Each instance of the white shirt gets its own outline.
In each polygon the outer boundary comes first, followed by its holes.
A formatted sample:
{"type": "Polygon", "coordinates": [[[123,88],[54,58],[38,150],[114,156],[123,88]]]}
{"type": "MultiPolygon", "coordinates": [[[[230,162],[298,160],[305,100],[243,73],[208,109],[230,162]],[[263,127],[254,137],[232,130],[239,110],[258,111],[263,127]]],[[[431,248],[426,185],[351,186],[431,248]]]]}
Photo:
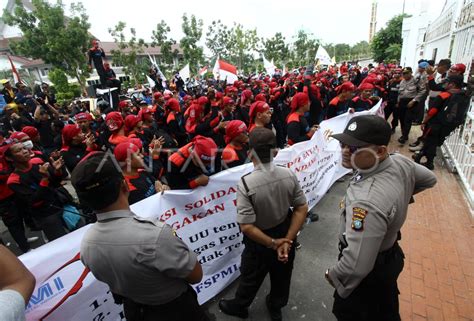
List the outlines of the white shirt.
{"type": "Polygon", "coordinates": [[[0,321],[25,321],[25,304],[23,296],[18,292],[14,290],[9,289],[0,291],[0,321]]]}

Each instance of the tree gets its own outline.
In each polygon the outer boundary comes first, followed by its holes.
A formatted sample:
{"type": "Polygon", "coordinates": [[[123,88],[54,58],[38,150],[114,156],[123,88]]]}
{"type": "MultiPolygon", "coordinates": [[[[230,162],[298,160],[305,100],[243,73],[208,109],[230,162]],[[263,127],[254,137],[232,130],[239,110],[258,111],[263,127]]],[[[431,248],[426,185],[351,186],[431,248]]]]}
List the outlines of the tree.
{"type": "Polygon", "coordinates": [[[133,80],[137,85],[145,80],[144,74],[147,70],[147,64],[143,61],[139,59],[140,54],[144,53],[144,48],[147,47],[143,39],[136,37],[136,30],[133,28],[129,28],[130,36],[128,40],[126,33],[125,35],[126,26],[125,22],[120,21],[113,29],[109,29],[109,32],[113,38],[119,49],[117,50],[112,50],[114,64],[123,66],[123,72],[133,80]]]}
{"type": "Polygon", "coordinates": [[[163,19],[161,22],[157,24],[156,29],[152,33],[152,46],[158,46],[160,49],[160,61],[162,71],[165,72],[167,71],[172,72],[169,70],[174,63],[175,57],[176,59],[178,55],[178,51],[175,47],[173,50],[173,47],[177,42],[171,38],[168,38],[168,33],[170,32],[170,28],[163,19]]]}
{"type": "Polygon", "coordinates": [[[90,42],[91,38],[88,32],[90,25],[84,7],[80,3],[71,5],[68,17],[65,16],[64,7],[60,1],[55,4],[51,4],[44,0],[32,0],[34,10],[28,13],[24,8],[21,0],[16,0],[16,8],[12,15],[4,9],[4,17],[5,23],[11,26],[17,26],[21,31],[23,36],[20,40],[16,41],[11,44],[12,50],[17,54],[36,59],[41,59],[46,63],[63,70],[69,76],[77,79],[82,88],[85,90],[85,80],[89,75],[86,53],[90,46],[90,42]]]}
{"type": "Polygon", "coordinates": [[[228,27],[221,22],[221,20],[217,20],[219,21],[214,21],[208,26],[208,30],[206,34],[206,46],[210,49],[214,56],[219,56],[226,60],[231,60],[230,57],[232,50],[232,37],[233,29],[228,27]]]}
{"type": "Polygon", "coordinates": [[[202,37],[203,23],[202,19],[197,19],[193,14],[189,19],[185,13],[182,18],[182,29],[185,36],[181,39],[180,44],[182,48],[185,60],[190,64],[190,69],[193,74],[197,73],[198,67],[204,63],[203,52],[203,48],[198,45],[198,43],[202,37]]]}
{"type": "Polygon", "coordinates": [[[54,88],[56,92],[56,97],[59,103],[63,101],[68,101],[76,97],[80,96],[81,90],[77,84],[69,84],[68,82],[67,75],[60,68],[54,68],[49,72],[48,76],[54,85],[54,88]]]}
{"type": "Polygon", "coordinates": [[[231,55],[235,57],[235,61],[240,71],[250,72],[251,70],[255,68],[254,63],[255,60],[253,54],[254,52],[258,52],[262,49],[259,47],[260,39],[257,35],[256,29],[250,30],[245,30],[241,24],[234,24],[234,28],[233,26],[231,36],[232,50],[231,55]]]}
{"type": "Polygon", "coordinates": [[[285,37],[279,31],[271,38],[267,39],[263,41],[264,50],[263,51],[266,58],[271,61],[273,60],[275,63],[283,65],[288,61],[290,52],[289,53],[289,48],[285,41],[285,37]]]}
{"type": "Polygon", "coordinates": [[[291,63],[292,67],[298,67],[307,65],[310,63],[314,62],[314,61],[319,44],[319,40],[311,38],[312,34],[307,32],[303,30],[299,30],[296,36],[296,39],[293,44],[293,49],[291,52],[291,63]]]}
{"type": "Polygon", "coordinates": [[[401,49],[402,41],[402,27],[403,19],[409,15],[403,14],[402,15],[398,15],[389,20],[385,28],[383,28],[375,34],[371,44],[371,48],[373,55],[373,59],[378,62],[381,62],[385,60],[400,60],[401,50],[396,49],[399,47],[392,45],[398,45],[401,49]]]}

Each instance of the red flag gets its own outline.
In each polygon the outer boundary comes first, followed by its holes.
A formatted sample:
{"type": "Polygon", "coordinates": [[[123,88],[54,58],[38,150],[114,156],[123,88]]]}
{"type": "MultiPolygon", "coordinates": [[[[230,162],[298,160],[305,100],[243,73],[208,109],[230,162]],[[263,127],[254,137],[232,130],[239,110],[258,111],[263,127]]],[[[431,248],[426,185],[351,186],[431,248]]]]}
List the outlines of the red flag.
{"type": "Polygon", "coordinates": [[[15,83],[17,83],[21,81],[20,76],[15,66],[12,61],[10,56],[8,55],[7,55],[10,62],[13,76],[14,82],[15,83]]]}

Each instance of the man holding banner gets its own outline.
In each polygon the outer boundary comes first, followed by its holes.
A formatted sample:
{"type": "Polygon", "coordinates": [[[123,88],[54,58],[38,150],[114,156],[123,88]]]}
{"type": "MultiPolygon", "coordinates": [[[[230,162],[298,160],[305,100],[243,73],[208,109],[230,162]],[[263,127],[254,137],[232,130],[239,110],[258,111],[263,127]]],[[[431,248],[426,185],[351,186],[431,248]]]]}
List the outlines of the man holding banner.
{"type": "Polygon", "coordinates": [[[116,303],[123,303],[125,316],[128,321],[187,321],[191,320],[202,321],[209,320],[198,303],[196,294],[188,283],[196,284],[201,281],[203,273],[195,253],[177,236],[170,226],[160,221],[138,217],[130,210],[128,199],[130,191],[121,171],[105,153],[100,152],[91,155],[77,165],[72,174],[72,183],[82,204],[96,211],[98,223],[91,226],[81,242],[81,260],[97,279],[107,284],[113,294],[116,303]]]}
{"type": "Polygon", "coordinates": [[[254,299],[267,274],[270,273],[271,285],[271,292],[266,298],[266,304],[272,320],[277,321],[282,320],[281,308],[287,305],[289,295],[289,291],[295,253],[295,248],[291,246],[306,218],[308,209],[306,198],[295,175],[290,169],[274,165],[273,160],[276,143],[275,133],[266,128],[256,128],[250,135],[249,144],[254,171],[242,177],[238,185],[237,196],[237,220],[244,235],[245,248],[242,254],[241,267],[241,279],[234,300],[221,300],[218,305],[224,313],[244,318],[248,317],[248,308],[254,299]]]}

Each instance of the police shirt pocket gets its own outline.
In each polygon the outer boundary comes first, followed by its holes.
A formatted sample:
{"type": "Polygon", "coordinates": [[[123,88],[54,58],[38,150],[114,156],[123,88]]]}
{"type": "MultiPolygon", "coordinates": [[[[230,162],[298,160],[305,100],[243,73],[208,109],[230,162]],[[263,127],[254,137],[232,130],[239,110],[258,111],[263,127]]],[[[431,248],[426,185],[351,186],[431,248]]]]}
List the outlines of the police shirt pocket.
{"type": "Polygon", "coordinates": [[[153,261],[155,259],[156,253],[154,252],[156,252],[154,248],[150,246],[143,246],[138,249],[135,259],[136,262],[141,264],[153,261]]]}
{"type": "Polygon", "coordinates": [[[416,91],[416,86],[408,86],[408,90],[411,91],[416,91]]]}

